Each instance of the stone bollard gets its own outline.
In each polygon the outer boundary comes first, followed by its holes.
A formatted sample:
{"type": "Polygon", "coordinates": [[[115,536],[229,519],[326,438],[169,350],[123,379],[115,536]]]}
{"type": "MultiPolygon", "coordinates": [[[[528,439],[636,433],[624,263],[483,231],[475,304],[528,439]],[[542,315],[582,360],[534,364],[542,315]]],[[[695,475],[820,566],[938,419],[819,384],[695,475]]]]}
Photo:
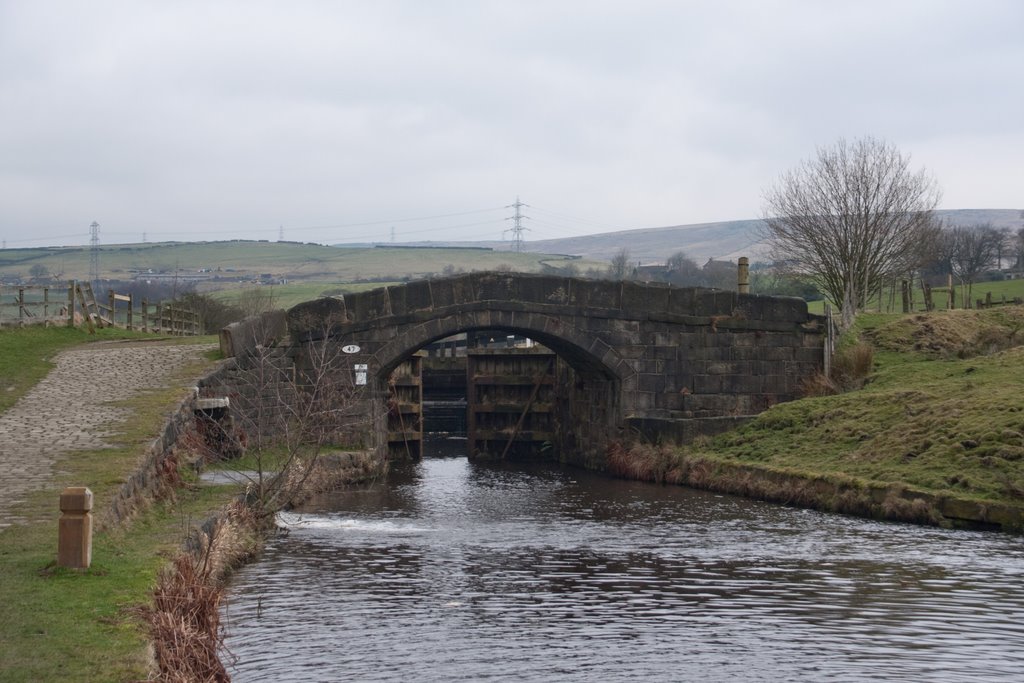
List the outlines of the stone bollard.
{"type": "Polygon", "coordinates": [[[85,487],[67,487],[60,496],[60,507],[62,515],[59,521],[58,566],[82,569],[90,567],[91,562],[92,530],[92,519],[91,512],[93,497],[91,490],[85,487]]]}

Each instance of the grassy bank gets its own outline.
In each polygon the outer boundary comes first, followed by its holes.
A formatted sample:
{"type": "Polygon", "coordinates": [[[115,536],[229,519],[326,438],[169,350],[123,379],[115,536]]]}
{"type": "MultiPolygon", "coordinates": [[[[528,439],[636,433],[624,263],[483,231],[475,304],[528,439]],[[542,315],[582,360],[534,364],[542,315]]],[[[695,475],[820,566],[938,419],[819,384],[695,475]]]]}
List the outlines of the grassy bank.
{"type": "MultiPolygon", "coordinates": [[[[35,521],[0,530],[0,679],[7,681],[113,681],[145,679],[150,660],[145,626],[135,609],[150,602],[158,572],[177,551],[192,523],[206,518],[234,495],[238,487],[192,487],[182,490],[175,500],[155,504],[125,528],[106,529],[94,534],[93,567],[83,572],[56,568],[57,493],[65,486],[87,484],[95,494],[94,510],[100,518],[124,478],[136,468],[141,453],[176,405],[185,398],[187,381],[203,373],[212,362],[209,358],[181,371],[168,389],[150,391],[132,400],[133,417],[119,428],[114,448],[76,453],[57,462],[52,487],[32,495],[19,511],[35,521]]],[[[83,332],[59,328],[34,328],[0,333],[0,358],[4,358],[3,376],[6,396],[22,394],[49,369],[48,359],[60,349],[91,338],[83,332]]],[[[180,343],[193,343],[210,339],[190,339],[180,343]]]]}
{"type": "MultiPolygon", "coordinates": [[[[874,358],[862,388],[836,395],[818,396],[775,406],[742,428],[690,447],[647,458],[662,479],[677,476],[697,461],[712,467],[715,463],[792,476],[804,481],[837,482],[879,498],[876,491],[902,489],[934,502],[945,498],[976,502],[981,509],[993,505],[1024,506],[1024,339],[1024,306],[977,311],[959,311],[907,315],[864,315],[859,318],[856,330],[844,342],[851,347],[855,341],[870,345],[874,358]]],[[[857,513],[856,505],[835,505],[830,508],[857,513]]],[[[770,498],[787,500],[787,492],[777,490],[770,498]]],[[[811,491],[791,492],[794,503],[798,497],[812,495],[811,491]]],[[[918,510],[910,518],[929,517],[918,510]]],[[[836,494],[826,486],[828,496],[836,494]]]]}

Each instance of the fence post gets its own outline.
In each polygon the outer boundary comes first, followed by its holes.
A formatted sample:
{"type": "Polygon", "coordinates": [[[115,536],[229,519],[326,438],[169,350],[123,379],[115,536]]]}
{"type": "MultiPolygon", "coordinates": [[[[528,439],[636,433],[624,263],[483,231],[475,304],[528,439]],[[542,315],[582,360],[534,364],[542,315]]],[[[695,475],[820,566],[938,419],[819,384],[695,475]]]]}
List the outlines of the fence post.
{"type": "Polygon", "coordinates": [[[824,346],[824,354],[823,363],[825,376],[830,378],[832,361],[833,343],[833,319],[831,306],[827,301],[824,305],[824,309],[826,320],[826,334],[824,346]]]}
{"type": "Polygon", "coordinates": [[[156,315],[157,327],[158,331],[162,333],[164,332],[163,323],[163,307],[162,300],[156,304],[156,315]]]}
{"type": "Polygon", "coordinates": [[[18,294],[19,316],[19,324],[23,325],[24,323],[25,312],[24,301],[24,288],[19,286],[18,294]]]}
{"type": "Polygon", "coordinates": [[[74,327],[75,292],[75,280],[69,280],[68,289],[68,304],[67,308],[68,316],[67,327],[74,327]]]}
{"type": "Polygon", "coordinates": [[[141,302],[141,310],[142,324],[143,332],[149,332],[148,319],[148,303],[147,299],[143,298],[141,302]]]}

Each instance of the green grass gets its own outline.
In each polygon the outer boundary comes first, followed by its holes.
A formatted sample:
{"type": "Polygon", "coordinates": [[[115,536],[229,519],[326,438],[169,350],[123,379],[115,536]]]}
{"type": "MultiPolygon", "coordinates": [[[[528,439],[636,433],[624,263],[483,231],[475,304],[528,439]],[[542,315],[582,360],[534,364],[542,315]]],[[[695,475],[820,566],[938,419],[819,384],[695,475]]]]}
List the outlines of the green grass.
{"type": "MultiPolygon", "coordinates": [[[[998,302],[1005,298],[1008,302],[1017,298],[1024,299],[1024,279],[1008,280],[975,283],[971,289],[971,306],[975,306],[978,299],[985,300],[986,294],[991,293],[993,301],[998,302]]],[[[890,290],[886,289],[882,296],[881,307],[883,312],[890,312],[890,305],[896,311],[902,311],[902,301],[898,292],[895,298],[890,297],[890,290]]],[[[947,310],[949,293],[946,287],[932,289],[933,301],[936,310],[947,310]]],[[[923,294],[918,286],[914,292],[914,310],[920,311],[924,309],[924,303],[923,294]]],[[[823,314],[825,301],[815,301],[808,304],[809,312],[817,314],[823,314]]],[[[963,296],[960,285],[955,285],[956,295],[956,304],[958,308],[962,307],[963,296]]],[[[868,310],[877,311],[879,306],[879,300],[876,296],[869,303],[868,310]]]]}
{"type": "Polygon", "coordinates": [[[840,474],[868,481],[908,485],[935,493],[947,493],[979,500],[1024,504],[1024,403],[1020,394],[1024,381],[1024,346],[982,355],[973,355],[1024,341],[1015,331],[1024,320],[1024,310],[1017,306],[1010,310],[940,312],[931,314],[861,316],[857,332],[876,346],[874,369],[865,388],[840,395],[813,398],[777,405],[741,429],[712,440],[706,454],[720,458],[810,474],[840,474]]]}
{"type": "MultiPolygon", "coordinates": [[[[32,519],[32,523],[5,528],[0,536],[0,681],[116,681],[144,679],[148,670],[146,629],[134,611],[148,602],[159,571],[180,546],[190,526],[219,509],[238,491],[236,487],[194,487],[181,491],[176,501],[157,504],[136,518],[126,529],[110,529],[94,534],[93,566],[85,572],[55,568],[58,494],[67,485],[88,485],[94,494],[94,511],[99,521],[122,482],[136,467],[141,453],[162,425],[166,416],[187,394],[184,384],[210,367],[210,356],[181,372],[174,388],[149,391],[132,400],[133,416],[119,431],[116,447],[72,454],[57,462],[52,487],[32,494],[16,511],[32,519]]],[[[0,359],[14,348],[24,363],[44,369],[19,377],[19,386],[26,390],[32,378],[45,372],[46,359],[59,349],[89,338],[72,330],[27,328],[0,334],[0,359]]],[[[179,343],[195,343],[209,339],[184,339],[179,343]]]]}
{"type": "MultiPolygon", "coordinates": [[[[341,248],[309,244],[245,241],[181,243],[154,243],[104,246],[99,249],[100,278],[131,279],[136,271],[172,272],[176,270],[185,273],[206,269],[225,280],[215,284],[219,287],[267,273],[293,280],[338,283],[386,277],[418,277],[441,272],[448,266],[464,270],[491,270],[506,265],[523,272],[538,272],[542,263],[557,265],[568,261],[561,255],[476,249],[444,248],[405,249],[399,248],[341,248]]],[[[33,265],[42,264],[52,274],[63,279],[86,279],[90,271],[90,251],[86,247],[42,248],[0,250],[0,273],[26,275],[33,265]]],[[[582,269],[596,265],[603,267],[608,264],[571,260],[582,269]]]]}
{"type": "MultiPolygon", "coordinates": [[[[396,282],[353,283],[333,282],[290,282],[283,285],[261,286],[261,290],[266,290],[273,298],[273,307],[287,309],[300,303],[325,296],[354,293],[391,285],[400,284],[396,282]]],[[[240,284],[239,285],[214,291],[211,296],[227,304],[238,304],[240,299],[254,284],[240,284]]]]}

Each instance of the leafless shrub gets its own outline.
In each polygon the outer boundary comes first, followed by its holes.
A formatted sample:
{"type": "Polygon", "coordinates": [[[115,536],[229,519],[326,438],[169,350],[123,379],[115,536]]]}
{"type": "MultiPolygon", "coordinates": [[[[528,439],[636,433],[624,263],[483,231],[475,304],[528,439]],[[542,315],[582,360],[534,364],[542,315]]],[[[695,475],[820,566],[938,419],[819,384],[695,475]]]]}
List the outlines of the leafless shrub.
{"type": "Polygon", "coordinates": [[[238,359],[231,404],[241,433],[223,434],[209,441],[245,446],[250,456],[246,462],[253,467],[248,486],[248,499],[262,514],[270,516],[306,495],[302,490],[309,486],[317,488],[320,455],[327,449],[341,445],[359,425],[359,419],[352,411],[353,399],[366,387],[354,385],[352,367],[348,357],[330,337],[330,319],[317,323],[315,338],[296,346],[258,344],[243,358],[238,359]]]}

